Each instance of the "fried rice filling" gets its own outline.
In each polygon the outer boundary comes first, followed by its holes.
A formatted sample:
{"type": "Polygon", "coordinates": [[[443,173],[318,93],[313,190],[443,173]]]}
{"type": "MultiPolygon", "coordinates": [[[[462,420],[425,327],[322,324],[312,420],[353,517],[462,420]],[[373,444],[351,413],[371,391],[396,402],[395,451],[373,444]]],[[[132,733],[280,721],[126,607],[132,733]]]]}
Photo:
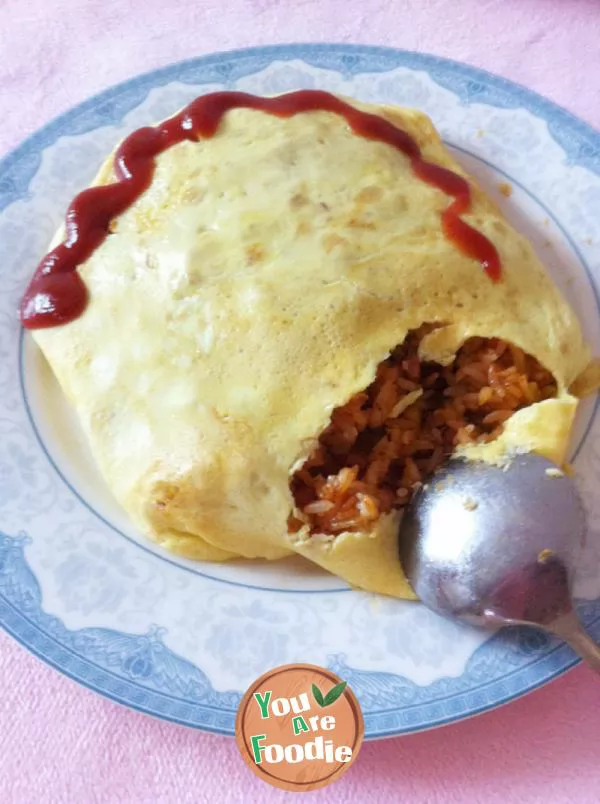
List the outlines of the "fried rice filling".
{"type": "Polygon", "coordinates": [[[554,378],[535,358],[513,345],[499,339],[469,338],[459,350],[452,364],[446,367],[420,359],[418,352],[420,340],[432,327],[424,327],[412,332],[378,367],[374,383],[333,411],[330,424],[319,437],[318,446],[292,478],[291,486],[297,510],[289,522],[290,531],[296,531],[308,524],[311,532],[334,535],[346,531],[369,531],[381,515],[407,504],[414,493],[459,446],[493,441],[501,433],[508,418],[521,408],[555,396],[557,388],[554,378]]]}

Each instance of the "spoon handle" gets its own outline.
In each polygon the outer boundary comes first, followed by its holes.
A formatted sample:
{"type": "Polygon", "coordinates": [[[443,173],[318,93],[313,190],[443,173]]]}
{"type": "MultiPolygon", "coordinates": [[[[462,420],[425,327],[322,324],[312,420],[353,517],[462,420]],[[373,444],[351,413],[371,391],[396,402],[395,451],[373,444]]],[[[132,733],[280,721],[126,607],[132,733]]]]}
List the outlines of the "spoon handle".
{"type": "Polygon", "coordinates": [[[575,612],[572,611],[558,618],[546,626],[547,630],[563,640],[595,671],[600,675],[600,647],[589,635],[584,629],[575,612]]]}

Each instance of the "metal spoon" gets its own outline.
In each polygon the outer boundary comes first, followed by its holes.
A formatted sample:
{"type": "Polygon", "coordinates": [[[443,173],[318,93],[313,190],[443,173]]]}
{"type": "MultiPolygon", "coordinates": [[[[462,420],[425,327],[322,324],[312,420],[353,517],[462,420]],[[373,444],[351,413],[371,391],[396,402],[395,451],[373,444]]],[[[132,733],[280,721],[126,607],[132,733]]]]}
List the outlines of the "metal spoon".
{"type": "Polygon", "coordinates": [[[509,625],[525,625],[538,627],[564,640],[594,669],[600,673],[600,648],[584,630],[574,610],[571,591],[575,563],[583,543],[585,532],[584,511],[573,481],[544,458],[534,455],[516,457],[506,469],[486,464],[453,460],[416,494],[404,515],[400,533],[400,558],[409,582],[423,603],[440,614],[490,628],[509,625]]]}

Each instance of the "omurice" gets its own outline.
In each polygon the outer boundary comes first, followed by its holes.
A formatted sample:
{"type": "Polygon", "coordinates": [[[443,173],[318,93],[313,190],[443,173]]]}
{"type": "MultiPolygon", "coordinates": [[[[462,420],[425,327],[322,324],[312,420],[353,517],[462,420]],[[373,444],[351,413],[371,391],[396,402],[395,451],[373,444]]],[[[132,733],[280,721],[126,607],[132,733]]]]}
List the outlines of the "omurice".
{"type": "Polygon", "coordinates": [[[405,598],[414,597],[398,560],[397,542],[402,510],[414,492],[452,453],[471,460],[507,461],[514,452],[535,451],[563,463],[579,395],[589,387],[591,355],[576,318],[527,242],[449,153],[428,117],[418,111],[361,102],[305,89],[271,99],[230,91],[202,96],[167,121],[133,132],[106,161],[93,185],[74,199],[62,227],[25,293],[20,312],[77,413],[96,460],[110,488],[136,524],[165,549],[199,560],[220,561],[236,557],[278,559],[297,552],[361,588],[405,598]]]}

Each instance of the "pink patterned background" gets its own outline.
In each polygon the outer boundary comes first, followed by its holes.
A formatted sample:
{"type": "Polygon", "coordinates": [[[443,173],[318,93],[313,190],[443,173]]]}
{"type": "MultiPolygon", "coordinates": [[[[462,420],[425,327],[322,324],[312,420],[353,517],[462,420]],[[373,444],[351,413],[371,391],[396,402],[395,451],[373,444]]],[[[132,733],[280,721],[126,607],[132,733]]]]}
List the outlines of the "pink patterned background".
{"type": "MultiPolygon", "coordinates": [[[[0,156],[46,121],[95,92],[142,71],[213,51],[253,45],[298,41],[360,42],[420,50],[461,60],[511,78],[553,99],[600,128],[600,0],[224,0],[180,0],[169,5],[165,0],[0,0],[0,156]]],[[[272,802],[292,799],[293,794],[272,790],[257,780],[243,764],[232,740],[201,734],[135,714],[85,691],[28,655],[5,635],[0,633],[0,800],[4,804],[136,802],[272,802]]],[[[581,667],[543,689],[498,711],[434,732],[365,745],[354,768],[336,785],[310,795],[315,802],[405,802],[412,804],[534,804],[596,804],[600,799],[600,681],[581,667]]]]}

